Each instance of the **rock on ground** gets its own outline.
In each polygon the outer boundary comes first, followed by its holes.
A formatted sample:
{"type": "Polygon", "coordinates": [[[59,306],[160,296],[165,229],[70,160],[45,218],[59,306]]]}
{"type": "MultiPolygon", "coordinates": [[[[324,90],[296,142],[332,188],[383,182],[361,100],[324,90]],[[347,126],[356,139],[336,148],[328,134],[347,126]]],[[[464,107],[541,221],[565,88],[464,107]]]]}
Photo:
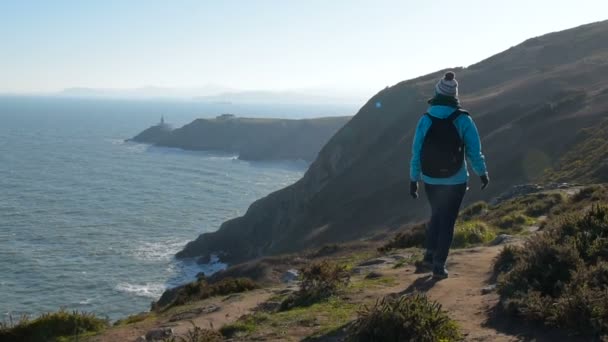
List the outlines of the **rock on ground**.
{"type": "Polygon", "coordinates": [[[156,341],[165,339],[170,337],[173,336],[173,329],[169,328],[157,328],[159,329],[154,329],[147,332],[145,336],[146,341],[156,341]]]}

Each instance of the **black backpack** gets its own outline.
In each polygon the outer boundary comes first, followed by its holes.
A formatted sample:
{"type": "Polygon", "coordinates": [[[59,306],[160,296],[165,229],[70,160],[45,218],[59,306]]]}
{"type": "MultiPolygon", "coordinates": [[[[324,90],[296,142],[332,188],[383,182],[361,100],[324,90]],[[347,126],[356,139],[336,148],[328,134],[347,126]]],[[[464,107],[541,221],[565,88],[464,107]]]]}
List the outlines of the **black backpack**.
{"type": "Polygon", "coordinates": [[[450,116],[444,119],[437,118],[427,113],[424,114],[431,119],[432,123],[425,136],[421,152],[421,161],[422,171],[424,175],[435,178],[447,178],[456,174],[462,167],[464,162],[465,148],[464,142],[460,136],[456,127],[453,122],[461,115],[469,115],[469,113],[460,109],[456,109],[450,116]]]}

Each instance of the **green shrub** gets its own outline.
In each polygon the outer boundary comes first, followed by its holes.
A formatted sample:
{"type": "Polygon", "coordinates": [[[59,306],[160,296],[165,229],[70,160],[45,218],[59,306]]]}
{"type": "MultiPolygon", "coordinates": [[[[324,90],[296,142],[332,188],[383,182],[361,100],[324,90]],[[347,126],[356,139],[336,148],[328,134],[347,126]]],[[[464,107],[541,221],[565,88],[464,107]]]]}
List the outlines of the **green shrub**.
{"type": "Polygon", "coordinates": [[[216,296],[220,296],[248,291],[259,288],[258,284],[248,278],[225,278],[215,283],[209,284],[204,278],[190,283],[179,289],[177,294],[172,303],[168,305],[165,309],[175,306],[185,304],[192,301],[201,300],[216,296]]]}
{"type": "Polygon", "coordinates": [[[537,194],[534,201],[528,203],[524,212],[525,215],[533,217],[537,217],[548,214],[554,208],[558,205],[564,202],[564,197],[562,193],[553,193],[549,194],[537,194]]]}
{"type": "Polygon", "coordinates": [[[531,291],[537,291],[544,295],[555,298],[559,296],[565,284],[570,281],[572,272],[582,264],[582,260],[572,244],[557,244],[552,234],[547,233],[543,233],[527,241],[525,245],[520,251],[520,255],[512,270],[499,280],[499,293],[504,296],[511,297],[531,291]]]}
{"type": "Polygon", "coordinates": [[[185,336],[173,336],[167,339],[163,340],[163,342],[220,342],[224,340],[223,335],[219,332],[215,330],[208,329],[204,329],[197,326],[191,322],[194,327],[187,331],[185,336]]]}
{"type": "Polygon", "coordinates": [[[564,217],[559,224],[527,241],[523,247],[516,247],[502,252],[496,260],[495,271],[499,273],[498,289],[503,307],[510,313],[516,314],[528,319],[540,321],[546,324],[572,329],[582,334],[596,338],[608,338],[608,208],[596,206],[583,215],[564,217]]]}
{"type": "Polygon", "coordinates": [[[395,236],[384,245],[377,250],[380,252],[386,252],[392,249],[406,248],[415,247],[423,247],[425,243],[426,235],[426,223],[422,223],[413,226],[404,232],[397,233],[395,236]]]}
{"type": "Polygon", "coordinates": [[[32,320],[24,316],[18,323],[4,323],[0,324],[0,341],[6,341],[43,342],[50,341],[55,341],[62,338],[66,338],[100,331],[106,328],[109,324],[108,320],[99,318],[93,314],[89,313],[73,311],[69,312],[62,309],[56,312],[44,314],[37,318],[32,320]]]}
{"type": "Polygon", "coordinates": [[[608,263],[604,262],[586,269],[579,269],[573,276],[573,280],[566,288],[562,297],[559,298],[555,305],[553,316],[549,317],[550,321],[557,325],[580,331],[590,332],[599,337],[599,336],[608,334],[608,263]]]}
{"type": "Polygon", "coordinates": [[[462,248],[474,245],[482,244],[491,241],[495,238],[495,233],[484,222],[476,221],[468,221],[470,222],[458,223],[455,229],[454,237],[452,247],[457,248],[462,248]]]}
{"type": "Polygon", "coordinates": [[[520,247],[512,245],[506,245],[497,256],[494,261],[493,270],[493,275],[497,276],[502,273],[506,273],[512,270],[519,258],[522,252],[520,247]]]}
{"type": "Polygon", "coordinates": [[[489,207],[487,203],[483,201],[479,201],[471,205],[465,209],[461,212],[460,217],[464,220],[470,220],[475,217],[480,215],[487,211],[488,211],[488,207],[489,207]]]}
{"type": "Polygon", "coordinates": [[[140,322],[145,320],[150,317],[150,313],[146,312],[142,312],[137,314],[131,315],[123,319],[121,319],[117,321],[113,324],[114,326],[127,325],[140,322]]]}
{"type": "Polygon", "coordinates": [[[301,269],[301,282],[299,291],[288,297],[282,302],[280,310],[287,310],[293,307],[302,306],[307,306],[328,298],[336,294],[350,282],[350,276],[345,267],[328,261],[321,261],[319,262],[314,262],[306,266],[301,269]]]}
{"type": "Polygon", "coordinates": [[[354,342],[383,341],[389,342],[410,341],[430,342],[441,341],[457,341],[462,339],[456,323],[450,318],[437,302],[431,302],[424,294],[415,294],[411,295],[405,295],[398,298],[385,297],[370,308],[365,307],[359,312],[358,317],[350,327],[349,340],[354,342]]]}
{"type": "Polygon", "coordinates": [[[508,229],[512,232],[519,232],[527,225],[533,225],[537,217],[546,216],[550,217],[572,207],[564,194],[560,192],[552,192],[550,193],[539,193],[531,194],[509,200],[491,208],[483,215],[483,219],[493,225],[504,229],[508,229]]]}
{"type": "Polygon", "coordinates": [[[581,256],[587,263],[594,263],[599,260],[608,260],[608,209],[604,207],[594,206],[588,214],[582,217],[570,216],[564,218],[561,224],[556,230],[559,235],[558,242],[563,243],[571,242],[575,245],[581,256]]]}
{"type": "Polygon", "coordinates": [[[264,313],[258,312],[254,314],[247,314],[240,317],[236,322],[229,324],[225,325],[218,330],[223,336],[227,338],[231,338],[237,335],[242,334],[247,334],[253,332],[260,324],[265,322],[269,320],[269,315],[264,313]]]}
{"type": "Polygon", "coordinates": [[[602,187],[598,185],[595,185],[591,186],[585,187],[579,190],[576,194],[572,196],[572,201],[579,202],[579,201],[583,201],[587,199],[591,199],[594,195],[602,190],[602,187]]]}
{"type": "Polygon", "coordinates": [[[501,228],[505,229],[509,229],[517,231],[521,231],[524,225],[528,225],[533,224],[533,220],[527,216],[520,213],[516,213],[514,214],[510,214],[503,217],[498,221],[497,225],[501,228]]]}

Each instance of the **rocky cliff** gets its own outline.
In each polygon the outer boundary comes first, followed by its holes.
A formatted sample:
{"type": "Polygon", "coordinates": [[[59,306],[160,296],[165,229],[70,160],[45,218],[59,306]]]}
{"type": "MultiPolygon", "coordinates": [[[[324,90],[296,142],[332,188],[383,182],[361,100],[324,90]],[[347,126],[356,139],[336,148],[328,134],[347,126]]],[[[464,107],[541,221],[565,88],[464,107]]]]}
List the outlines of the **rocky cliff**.
{"type": "MultiPolygon", "coordinates": [[[[426,101],[433,93],[433,86],[446,70],[399,83],[382,90],[368,101],[351,120],[330,139],[300,181],[253,203],[244,216],[225,222],[217,232],[203,234],[178,253],[177,257],[191,257],[219,253],[227,262],[237,262],[261,256],[293,251],[329,242],[367,238],[376,232],[389,230],[427,215],[425,200],[412,201],[408,196],[410,146],[416,122],[427,106],[426,101]]],[[[478,189],[478,178],[472,178],[468,200],[489,199],[514,185],[534,181],[548,177],[565,181],[591,182],[605,176],[599,170],[604,165],[589,155],[601,154],[604,159],[607,153],[583,149],[578,153],[571,152],[586,146],[606,146],[606,137],[594,131],[608,118],[608,20],[531,39],[472,66],[454,69],[459,80],[462,103],[471,113],[480,131],[492,181],[491,187],[482,193],[478,189]],[[584,172],[566,171],[565,162],[577,164],[584,172]]]]}
{"type": "Polygon", "coordinates": [[[333,117],[296,120],[276,119],[240,118],[229,115],[224,115],[214,119],[198,119],[178,129],[170,130],[162,125],[153,126],[134,137],[131,141],[154,144],[160,146],[180,148],[190,150],[197,150],[220,151],[238,154],[240,159],[247,160],[274,160],[287,159],[313,161],[325,143],[348,121],[351,117],[333,117]]]}

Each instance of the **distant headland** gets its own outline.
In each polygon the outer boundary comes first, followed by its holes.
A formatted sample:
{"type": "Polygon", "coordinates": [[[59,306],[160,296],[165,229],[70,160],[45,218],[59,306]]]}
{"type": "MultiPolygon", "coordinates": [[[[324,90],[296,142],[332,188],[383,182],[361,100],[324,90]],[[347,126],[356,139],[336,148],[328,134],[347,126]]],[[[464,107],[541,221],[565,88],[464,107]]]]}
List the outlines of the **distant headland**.
{"type": "Polygon", "coordinates": [[[239,154],[239,159],[252,161],[271,160],[302,160],[310,162],[315,159],[319,151],[332,136],[349,121],[351,117],[329,117],[297,120],[289,119],[244,118],[231,114],[223,114],[211,119],[197,119],[181,128],[173,129],[162,117],[159,123],[143,131],[128,141],[152,144],[158,146],[181,148],[187,150],[200,150],[225,152],[239,154]]]}

